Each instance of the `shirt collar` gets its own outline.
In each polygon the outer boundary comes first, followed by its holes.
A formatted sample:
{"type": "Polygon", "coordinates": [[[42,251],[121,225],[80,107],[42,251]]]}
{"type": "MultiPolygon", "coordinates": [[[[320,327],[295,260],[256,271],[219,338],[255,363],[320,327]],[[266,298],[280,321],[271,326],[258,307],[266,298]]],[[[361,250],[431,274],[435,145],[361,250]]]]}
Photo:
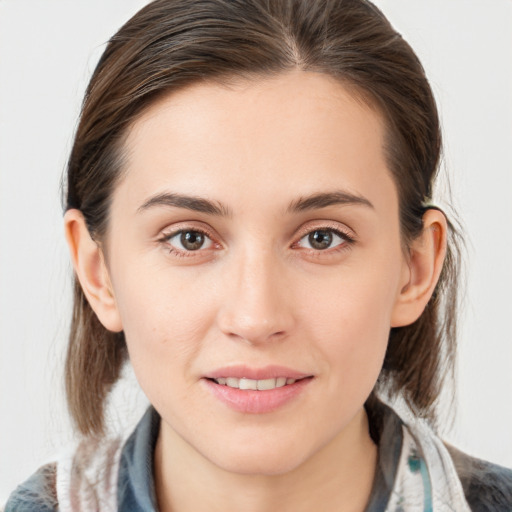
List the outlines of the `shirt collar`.
{"type": "MultiPolygon", "coordinates": [[[[123,447],[120,463],[117,494],[119,511],[142,512],[157,512],[157,504],[154,480],[154,453],[160,425],[160,417],[153,407],[149,407],[137,426],[123,447]]],[[[369,419],[379,423],[377,430],[379,434],[378,445],[378,461],[371,495],[366,511],[380,512],[385,510],[392,490],[402,447],[402,422],[396,413],[389,407],[379,401],[377,408],[369,413],[369,419]]]]}

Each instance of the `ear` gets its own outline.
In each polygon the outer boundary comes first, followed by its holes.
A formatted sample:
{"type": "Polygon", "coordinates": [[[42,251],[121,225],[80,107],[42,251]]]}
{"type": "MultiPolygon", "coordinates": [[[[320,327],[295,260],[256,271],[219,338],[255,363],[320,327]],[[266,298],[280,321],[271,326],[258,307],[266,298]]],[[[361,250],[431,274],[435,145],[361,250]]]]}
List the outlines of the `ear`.
{"type": "Polygon", "coordinates": [[[70,209],[65,214],[65,233],[74,268],[83,291],[90,305],[105,328],[114,332],[119,332],[123,330],[120,316],[117,307],[108,271],[101,248],[91,237],[83,216],[80,210],[70,209]]]}
{"type": "Polygon", "coordinates": [[[411,324],[420,317],[432,295],[441,273],[446,252],[447,238],[447,223],[446,218],[442,212],[436,209],[429,209],[423,216],[423,231],[411,244],[408,257],[404,261],[403,277],[399,294],[392,313],[391,327],[399,327],[411,324]]]}

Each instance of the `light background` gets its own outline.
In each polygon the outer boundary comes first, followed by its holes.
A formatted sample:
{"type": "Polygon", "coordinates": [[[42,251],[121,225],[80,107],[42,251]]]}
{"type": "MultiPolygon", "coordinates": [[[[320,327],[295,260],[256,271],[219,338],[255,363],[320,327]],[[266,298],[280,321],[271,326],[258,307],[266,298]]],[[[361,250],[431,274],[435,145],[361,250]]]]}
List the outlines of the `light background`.
{"type": "MultiPolygon", "coordinates": [[[[40,464],[52,459],[70,443],[72,436],[64,407],[61,381],[70,305],[70,267],[63,239],[59,187],[86,82],[107,40],[145,1],[139,0],[0,0],[0,505],[14,487],[29,476],[40,464]]],[[[450,176],[456,207],[466,227],[468,250],[466,311],[461,323],[458,388],[459,396],[455,425],[447,438],[469,453],[512,467],[512,338],[509,325],[512,314],[512,0],[380,0],[376,2],[421,57],[439,103],[445,139],[445,165],[450,176]]],[[[117,424],[127,417],[132,424],[146,404],[133,384],[119,388],[114,399],[117,424]]]]}

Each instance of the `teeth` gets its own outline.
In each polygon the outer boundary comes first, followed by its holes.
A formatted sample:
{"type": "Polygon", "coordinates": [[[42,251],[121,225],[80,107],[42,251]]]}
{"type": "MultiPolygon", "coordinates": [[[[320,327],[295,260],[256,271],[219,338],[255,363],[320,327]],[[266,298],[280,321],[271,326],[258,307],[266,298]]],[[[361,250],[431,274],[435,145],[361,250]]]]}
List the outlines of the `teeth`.
{"type": "Polygon", "coordinates": [[[286,385],[286,380],[288,380],[284,377],[280,377],[276,379],[276,387],[281,387],[285,385],[286,385]]]}
{"type": "Polygon", "coordinates": [[[272,378],[273,379],[258,380],[257,382],[257,389],[260,390],[267,390],[274,389],[276,386],[276,379],[272,378]]]}
{"type": "Polygon", "coordinates": [[[239,388],[243,390],[256,390],[257,388],[258,381],[250,379],[242,378],[239,382],[239,388]]]}
{"type": "Polygon", "coordinates": [[[233,388],[239,388],[239,383],[240,379],[230,377],[226,379],[226,385],[233,388]]]}
{"type": "Polygon", "coordinates": [[[243,390],[269,390],[281,387],[295,383],[297,379],[282,377],[267,379],[257,380],[245,378],[240,379],[231,377],[221,378],[214,379],[218,384],[243,390]]]}

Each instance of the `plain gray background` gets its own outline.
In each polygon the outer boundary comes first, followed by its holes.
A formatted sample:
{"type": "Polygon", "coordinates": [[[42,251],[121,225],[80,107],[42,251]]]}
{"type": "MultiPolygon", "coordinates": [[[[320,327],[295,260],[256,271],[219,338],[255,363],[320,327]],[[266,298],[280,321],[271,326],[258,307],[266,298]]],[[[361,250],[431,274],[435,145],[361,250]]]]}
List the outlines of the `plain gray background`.
{"type": "MultiPolygon", "coordinates": [[[[0,0],[0,504],[5,501],[10,491],[41,465],[69,447],[72,437],[63,401],[62,371],[70,306],[71,272],[63,237],[59,187],[86,82],[107,40],[145,1],[139,0],[0,0]]],[[[445,167],[450,176],[456,208],[466,227],[468,248],[466,311],[461,322],[457,412],[453,428],[446,437],[466,451],[512,467],[512,338],[509,325],[512,315],[512,0],[380,0],[376,2],[418,53],[426,69],[439,104],[445,139],[445,167]]],[[[113,425],[134,422],[146,404],[129,377],[130,384],[118,388],[114,398],[113,425]]],[[[445,206],[447,194],[441,190],[440,204],[445,206]]]]}

